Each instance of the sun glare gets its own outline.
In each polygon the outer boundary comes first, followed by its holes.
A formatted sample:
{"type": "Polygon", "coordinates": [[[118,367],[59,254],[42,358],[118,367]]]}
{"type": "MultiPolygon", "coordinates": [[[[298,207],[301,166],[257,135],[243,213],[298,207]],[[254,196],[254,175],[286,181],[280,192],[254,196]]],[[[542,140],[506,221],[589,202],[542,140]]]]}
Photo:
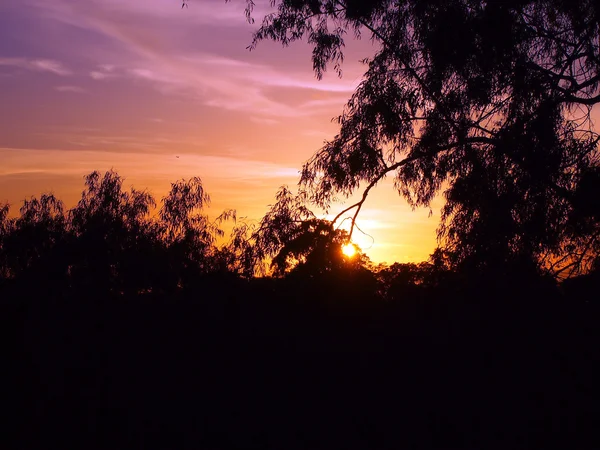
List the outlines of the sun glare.
{"type": "Polygon", "coordinates": [[[342,248],[342,251],[344,255],[350,258],[354,256],[356,253],[356,248],[354,244],[350,243],[347,243],[349,244],[345,244],[342,248]]]}

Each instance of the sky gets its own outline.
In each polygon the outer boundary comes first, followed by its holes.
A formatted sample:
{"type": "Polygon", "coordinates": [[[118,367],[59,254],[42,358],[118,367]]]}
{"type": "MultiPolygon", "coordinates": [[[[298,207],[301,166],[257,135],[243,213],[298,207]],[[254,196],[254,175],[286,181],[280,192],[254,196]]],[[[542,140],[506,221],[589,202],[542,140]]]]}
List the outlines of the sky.
{"type": "MultiPolygon", "coordinates": [[[[246,22],[243,0],[192,0],[185,9],[179,0],[23,0],[0,2],[0,203],[10,203],[14,215],[25,198],[51,191],[71,207],[76,203],[83,189],[83,176],[94,170],[105,171],[112,168],[125,178],[125,185],[148,189],[159,200],[174,180],[200,176],[213,201],[208,212],[214,216],[227,207],[236,209],[239,217],[257,220],[263,216],[281,185],[297,186],[301,165],[338,131],[332,119],[340,114],[366,68],[359,60],[374,54],[371,40],[348,41],[342,79],[332,70],[318,81],[313,73],[309,45],[302,41],[283,49],[279,43],[263,42],[253,51],[247,50],[255,26],[246,22]]],[[[357,224],[364,233],[355,232],[354,239],[374,262],[414,262],[426,260],[436,246],[435,230],[439,220],[439,202],[430,209],[412,210],[393,188],[391,179],[381,182],[362,209],[357,224]]],[[[331,208],[330,217],[345,206],[341,203],[331,208]]],[[[255,17],[267,11],[258,2],[255,17]]]]}

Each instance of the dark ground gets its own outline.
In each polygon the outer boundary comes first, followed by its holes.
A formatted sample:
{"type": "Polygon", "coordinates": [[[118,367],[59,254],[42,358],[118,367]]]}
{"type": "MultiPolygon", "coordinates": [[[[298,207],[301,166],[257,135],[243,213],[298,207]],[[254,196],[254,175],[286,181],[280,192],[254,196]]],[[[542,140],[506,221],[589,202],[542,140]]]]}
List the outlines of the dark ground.
{"type": "Polygon", "coordinates": [[[4,384],[2,448],[161,449],[293,449],[510,448],[599,448],[598,346],[599,301],[584,282],[561,291],[539,287],[526,289],[510,284],[441,288],[384,302],[362,292],[351,280],[335,287],[326,283],[288,280],[255,280],[250,282],[228,279],[206,279],[185,293],[129,297],[94,296],[94,292],[44,295],[37,285],[15,287],[3,293],[4,384]]]}

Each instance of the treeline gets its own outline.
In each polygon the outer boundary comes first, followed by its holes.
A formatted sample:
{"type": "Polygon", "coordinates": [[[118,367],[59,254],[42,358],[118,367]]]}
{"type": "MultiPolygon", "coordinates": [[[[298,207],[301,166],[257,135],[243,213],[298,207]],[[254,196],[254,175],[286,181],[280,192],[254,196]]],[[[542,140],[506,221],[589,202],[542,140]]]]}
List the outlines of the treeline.
{"type": "MultiPolygon", "coordinates": [[[[349,241],[345,230],[335,229],[331,222],[317,218],[309,208],[305,193],[294,194],[284,187],[279,191],[275,202],[260,221],[253,224],[237,217],[235,210],[227,210],[211,221],[205,211],[211,200],[198,177],[176,181],[160,203],[147,191],[123,188],[123,178],[114,171],[103,173],[93,172],[85,177],[85,188],[79,201],[72,209],[66,211],[63,202],[50,193],[24,200],[17,217],[9,216],[9,205],[0,206],[0,286],[20,289],[27,287],[55,292],[78,291],[116,295],[172,293],[202,283],[208,278],[226,277],[248,280],[261,275],[284,277],[291,280],[327,279],[338,284],[359,283],[372,294],[382,299],[412,295],[421,290],[451,284],[474,284],[482,280],[501,283],[509,279],[559,286],[554,280],[531,261],[514,261],[483,275],[453,268],[446,252],[438,249],[427,262],[412,264],[374,265],[360,250],[351,258],[343,255],[342,248],[349,241]],[[225,236],[225,222],[229,222],[230,236],[225,236]]],[[[580,290],[594,287],[600,272],[596,267],[591,273],[565,283],[580,290]]]]}
{"type": "Polygon", "coordinates": [[[169,192],[162,200],[156,216],[157,202],[150,193],[132,188],[128,190],[123,189],[123,179],[113,170],[102,175],[94,171],[85,177],[85,188],[77,205],[69,210],[52,194],[44,194],[24,201],[17,218],[9,218],[7,204],[0,211],[0,280],[7,282],[25,278],[47,283],[49,288],[81,287],[118,293],[140,293],[152,290],[169,291],[186,285],[191,278],[200,274],[223,270],[234,269],[227,259],[226,248],[220,249],[214,244],[223,234],[220,223],[233,216],[234,211],[226,211],[213,222],[202,212],[211,200],[198,177],[173,183],[169,192]]]}
{"type": "Polygon", "coordinates": [[[133,188],[126,190],[123,186],[123,178],[111,170],[102,175],[96,171],[85,177],[85,188],[79,201],[72,209],[66,210],[63,202],[50,193],[24,200],[17,217],[9,217],[9,205],[0,205],[0,283],[7,285],[20,281],[34,280],[50,289],[78,288],[101,290],[116,294],[163,293],[185,288],[202,276],[224,274],[246,278],[267,274],[282,275],[294,269],[298,270],[327,271],[338,269],[359,269],[367,264],[366,256],[360,255],[351,261],[343,257],[341,250],[345,237],[344,232],[336,230],[327,222],[319,219],[302,204],[302,200],[284,188],[278,193],[277,200],[259,224],[237,219],[235,210],[226,210],[213,220],[204,212],[211,201],[199,178],[174,182],[166,196],[158,203],[149,192],[133,188]],[[230,222],[231,233],[228,240],[223,229],[226,221],[230,222]]]}

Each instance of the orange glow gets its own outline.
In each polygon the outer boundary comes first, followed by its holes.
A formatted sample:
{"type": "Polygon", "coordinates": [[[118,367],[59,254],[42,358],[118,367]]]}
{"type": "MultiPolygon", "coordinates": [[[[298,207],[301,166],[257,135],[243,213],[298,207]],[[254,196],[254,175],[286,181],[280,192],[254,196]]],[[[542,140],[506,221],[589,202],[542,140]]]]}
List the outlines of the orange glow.
{"type": "Polygon", "coordinates": [[[345,256],[349,258],[351,258],[355,255],[357,250],[355,244],[349,243],[343,246],[342,247],[342,251],[345,256]]]}

